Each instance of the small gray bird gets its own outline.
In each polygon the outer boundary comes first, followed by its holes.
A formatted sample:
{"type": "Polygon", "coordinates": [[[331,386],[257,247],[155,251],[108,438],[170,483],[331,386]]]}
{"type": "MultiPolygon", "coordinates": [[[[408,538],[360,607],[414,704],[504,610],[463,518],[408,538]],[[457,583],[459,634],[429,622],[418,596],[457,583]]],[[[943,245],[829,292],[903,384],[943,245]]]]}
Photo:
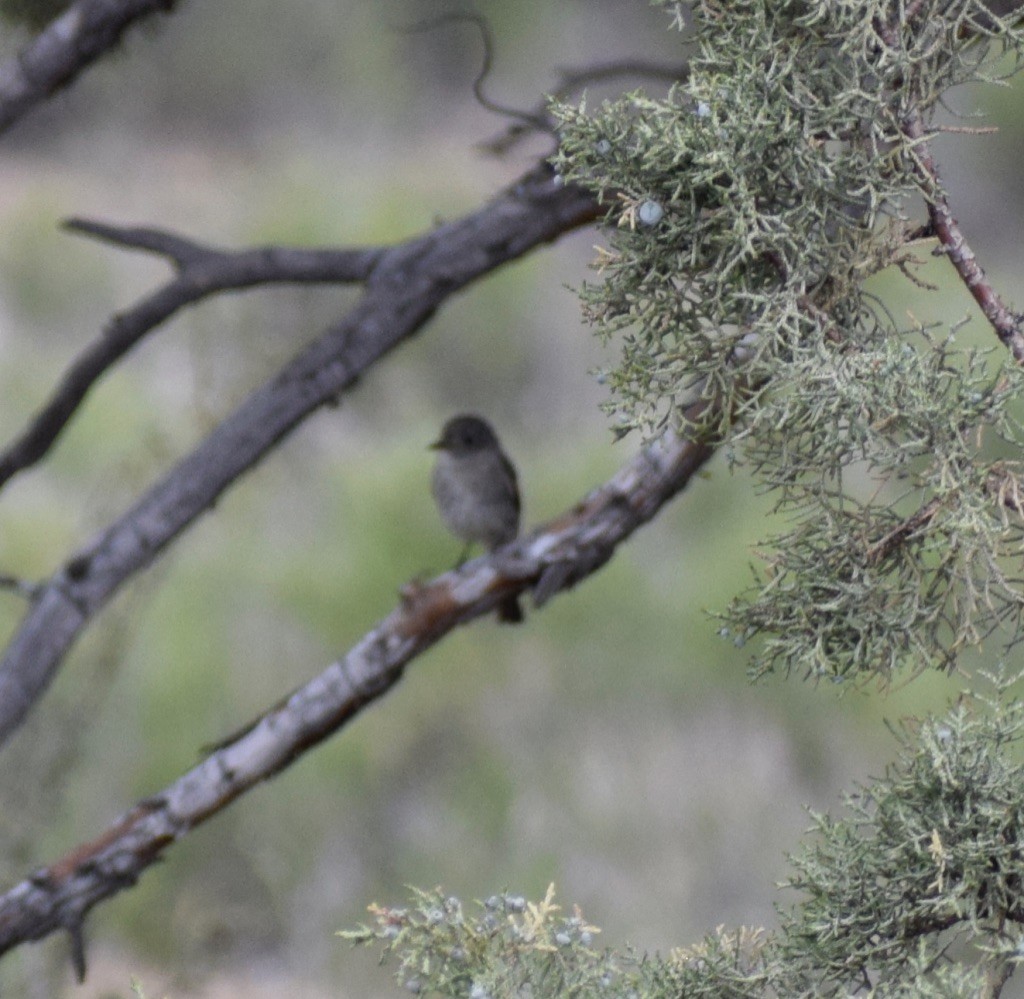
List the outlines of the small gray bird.
{"type": "MultiPolygon", "coordinates": [[[[460,562],[464,561],[473,543],[480,542],[491,551],[517,537],[521,505],[515,469],[504,452],[492,427],[483,419],[474,415],[458,415],[447,421],[438,440],[429,446],[439,452],[432,476],[432,492],[442,519],[451,532],[467,544],[460,562]]],[[[513,595],[498,606],[499,621],[515,624],[524,618],[517,598],[513,595]]]]}

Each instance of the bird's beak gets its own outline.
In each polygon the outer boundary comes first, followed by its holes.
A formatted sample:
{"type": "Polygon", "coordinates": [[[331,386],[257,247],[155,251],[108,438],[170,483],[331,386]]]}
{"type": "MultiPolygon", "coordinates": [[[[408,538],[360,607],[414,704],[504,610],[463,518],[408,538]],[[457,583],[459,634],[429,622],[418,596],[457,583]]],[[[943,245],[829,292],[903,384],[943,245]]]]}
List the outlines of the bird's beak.
{"type": "Polygon", "coordinates": [[[428,449],[435,450],[439,450],[444,448],[444,441],[440,439],[435,441],[428,445],[428,449]]]}

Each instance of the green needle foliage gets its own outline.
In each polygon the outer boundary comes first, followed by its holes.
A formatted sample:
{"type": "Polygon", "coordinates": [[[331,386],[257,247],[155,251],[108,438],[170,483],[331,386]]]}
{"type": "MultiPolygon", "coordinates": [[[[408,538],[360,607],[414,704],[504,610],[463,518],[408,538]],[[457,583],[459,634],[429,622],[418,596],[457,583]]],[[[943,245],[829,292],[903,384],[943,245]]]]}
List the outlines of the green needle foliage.
{"type": "Polygon", "coordinates": [[[1020,676],[990,676],[991,696],[965,694],[947,713],[895,729],[899,756],[883,777],[845,797],[843,816],[816,815],[804,846],[792,859],[794,874],[785,887],[797,890],[798,902],[780,911],[781,928],[773,934],[760,929],[719,930],[696,945],[657,958],[595,949],[595,930],[578,911],[567,917],[549,895],[536,905],[506,892],[467,912],[460,901],[440,892],[417,892],[409,908],[370,907],[375,923],[340,935],[357,944],[383,943],[385,960],[398,958],[397,979],[413,993],[479,998],[515,996],[674,997],[757,999],[869,995],[875,997],[980,997],[996,995],[1024,956],[1024,767],[1024,703],[1012,696],[1020,676]]]}
{"type": "MultiPolygon", "coordinates": [[[[1024,803],[1020,791],[1024,777],[1020,748],[1024,730],[1024,704],[1012,696],[1013,678],[993,677],[994,697],[964,698],[945,715],[897,728],[900,754],[883,779],[846,797],[847,814],[841,820],[818,814],[809,844],[794,858],[795,874],[790,883],[804,898],[786,917],[781,935],[781,953],[789,962],[803,963],[826,981],[870,982],[903,989],[908,980],[930,981],[955,960],[983,958],[977,974],[1008,973],[1024,955],[1024,803]]],[[[983,987],[967,994],[985,995],[983,987]]],[[[918,994],[881,991],[875,994],[918,994]]]]}
{"type": "MultiPolygon", "coordinates": [[[[606,375],[618,432],[654,433],[667,424],[686,424],[685,409],[699,396],[712,402],[692,431],[720,441],[732,461],[749,463],[785,518],[786,530],[765,541],[756,585],[726,610],[723,631],[741,643],[756,637],[754,673],[795,670],[810,677],[887,679],[901,666],[949,668],[961,650],[998,628],[1009,644],[1019,638],[1024,594],[1013,569],[1024,539],[1017,508],[1019,464],[993,458],[999,446],[1018,454],[1024,437],[1009,408],[1022,389],[1021,372],[1000,352],[985,354],[956,345],[956,323],[944,331],[899,327],[888,308],[865,290],[865,280],[888,268],[912,278],[914,233],[910,215],[942,192],[920,161],[915,122],[925,130],[950,87],[990,79],[996,59],[1020,60],[1023,33],[997,20],[982,0],[705,0],[694,5],[689,77],[662,99],[635,92],[598,107],[560,105],[561,147],[555,163],[565,177],[594,189],[607,204],[608,245],[596,263],[602,279],[581,289],[585,313],[603,337],[621,341],[622,363],[606,375]]],[[[683,28],[681,7],[662,1],[683,28]]]]}

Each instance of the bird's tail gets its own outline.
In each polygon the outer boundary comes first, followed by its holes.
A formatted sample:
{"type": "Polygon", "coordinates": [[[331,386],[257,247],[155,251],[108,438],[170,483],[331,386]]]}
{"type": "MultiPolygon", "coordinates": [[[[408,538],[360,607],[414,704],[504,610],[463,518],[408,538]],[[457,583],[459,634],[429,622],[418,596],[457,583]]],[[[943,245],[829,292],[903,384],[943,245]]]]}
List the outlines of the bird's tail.
{"type": "Polygon", "coordinates": [[[510,624],[516,624],[522,622],[524,617],[522,609],[517,596],[514,595],[507,598],[500,603],[497,608],[497,617],[500,622],[510,624]]]}

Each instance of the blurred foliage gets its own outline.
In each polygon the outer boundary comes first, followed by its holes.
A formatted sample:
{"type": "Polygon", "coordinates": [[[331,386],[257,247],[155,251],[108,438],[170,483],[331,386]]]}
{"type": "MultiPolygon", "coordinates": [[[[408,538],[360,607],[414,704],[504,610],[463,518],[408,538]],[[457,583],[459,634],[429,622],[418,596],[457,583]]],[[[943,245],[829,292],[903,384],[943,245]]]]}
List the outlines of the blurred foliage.
{"type": "Polygon", "coordinates": [[[0,17],[12,24],[24,26],[34,31],[40,29],[69,6],[71,0],[0,0],[0,17]]]}

